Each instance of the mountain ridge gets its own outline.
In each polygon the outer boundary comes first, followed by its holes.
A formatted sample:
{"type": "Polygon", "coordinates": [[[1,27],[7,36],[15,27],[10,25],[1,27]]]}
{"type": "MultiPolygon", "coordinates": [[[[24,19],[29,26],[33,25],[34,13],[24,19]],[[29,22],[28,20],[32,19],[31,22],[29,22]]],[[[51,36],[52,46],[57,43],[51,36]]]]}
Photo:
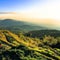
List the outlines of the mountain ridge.
{"type": "Polygon", "coordinates": [[[47,29],[47,28],[40,26],[30,23],[22,21],[16,21],[12,19],[6,19],[4,20],[0,20],[0,31],[1,29],[4,30],[11,30],[14,31],[12,30],[16,31],[14,30],[19,31],[21,30],[22,31],[29,31],[36,30],[47,29]]]}

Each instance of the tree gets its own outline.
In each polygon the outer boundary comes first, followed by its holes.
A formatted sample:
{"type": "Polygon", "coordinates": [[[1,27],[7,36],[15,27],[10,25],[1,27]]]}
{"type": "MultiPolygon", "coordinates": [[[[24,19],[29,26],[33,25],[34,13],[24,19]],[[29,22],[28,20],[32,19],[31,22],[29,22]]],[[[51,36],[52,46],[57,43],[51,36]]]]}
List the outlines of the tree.
{"type": "Polygon", "coordinates": [[[45,36],[45,38],[43,40],[44,44],[52,46],[52,45],[56,45],[57,43],[57,39],[56,39],[53,37],[49,36],[45,36]]]}

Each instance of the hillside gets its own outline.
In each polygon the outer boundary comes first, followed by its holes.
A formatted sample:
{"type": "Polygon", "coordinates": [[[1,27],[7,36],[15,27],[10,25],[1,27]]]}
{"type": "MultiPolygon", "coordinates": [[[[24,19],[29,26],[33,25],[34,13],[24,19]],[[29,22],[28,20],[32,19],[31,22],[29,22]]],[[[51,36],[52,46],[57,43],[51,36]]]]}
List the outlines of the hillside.
{"type": "Polygon", "coordinates": [[[31,37],[36,38],[34,37],[42,39],[46,36],[51,36],[57,38],[55,37],[60,37],[60,31],[58,30],[33,30],[35,31],[30,31],[27,33],[25,33],[25,35],[31,37]]]}
{"type": "MultiPolygon", "coordinates": [[[[42,40],[41,40],[37,38],[33,38],[25,36],[21,33],[20,33],[17,35],[12,32],[11,32],[7,30],[0,30],[0,60],[60,60],[60,48],[56,47],[52,48],[52,45],[54,45],[58,44],[59,41],[59,45],[60,44],[59,40],[56,38],[54,38],[50,36],[49,37],[47,36],[42,40]],[[50,42],[50,46],[49,44],[50,42]],[[56,42],[53,42],[54,41],[56,42]]],[[[60,37],[59,38],[60,40],[60,37]]]]}
{"type": "Polygon", "coordinates": [[[22,32],[20,31],[25,32],[26,32],[34,30],[38,30],[45,29],[47,28],[40,26],[27,22],[14,20],[12,19],[6,19],[4,20],[0,20],[0,30],[9,30],[15,32],[22,32]]]}

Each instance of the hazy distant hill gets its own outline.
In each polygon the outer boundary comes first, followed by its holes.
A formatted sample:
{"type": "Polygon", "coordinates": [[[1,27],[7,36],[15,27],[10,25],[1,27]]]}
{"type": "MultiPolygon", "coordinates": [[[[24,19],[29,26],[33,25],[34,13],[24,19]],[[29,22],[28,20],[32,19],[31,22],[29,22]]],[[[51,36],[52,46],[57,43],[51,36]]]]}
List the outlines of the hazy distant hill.
{"type": "Polygon", "coordinates": [[[19,31],[25,31],[23,32],[29,31],[36,30],[47,29],[45,27],[39,26],[36,25],[31,23],[20,21],[18,21],[10,19],[6,19],[4,20],[0,20],[0,29],[5,30],[6,30],[19,31]]]}

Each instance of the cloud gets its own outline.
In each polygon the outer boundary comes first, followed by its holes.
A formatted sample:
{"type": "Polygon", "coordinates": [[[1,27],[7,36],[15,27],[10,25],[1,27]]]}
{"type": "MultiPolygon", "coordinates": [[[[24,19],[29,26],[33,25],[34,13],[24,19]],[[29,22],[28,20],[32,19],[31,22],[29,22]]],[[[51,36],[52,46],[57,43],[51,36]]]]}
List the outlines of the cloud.
{"type": "Polygon", "coordinates": [[[45,0],[44,2],[44,0],[40,3],[41,2],[36,3],[30,7],[24,10],[20,11],[21,13],[26,14],[27,17],[34,18],[44,18],[57,19],[57,20],[60,19],[60,0],[45,0]]]}
{"type": "Polygon", "coordinates": [[[16,12],[0,12],[0,14],[16,14],[16,12]]]}

